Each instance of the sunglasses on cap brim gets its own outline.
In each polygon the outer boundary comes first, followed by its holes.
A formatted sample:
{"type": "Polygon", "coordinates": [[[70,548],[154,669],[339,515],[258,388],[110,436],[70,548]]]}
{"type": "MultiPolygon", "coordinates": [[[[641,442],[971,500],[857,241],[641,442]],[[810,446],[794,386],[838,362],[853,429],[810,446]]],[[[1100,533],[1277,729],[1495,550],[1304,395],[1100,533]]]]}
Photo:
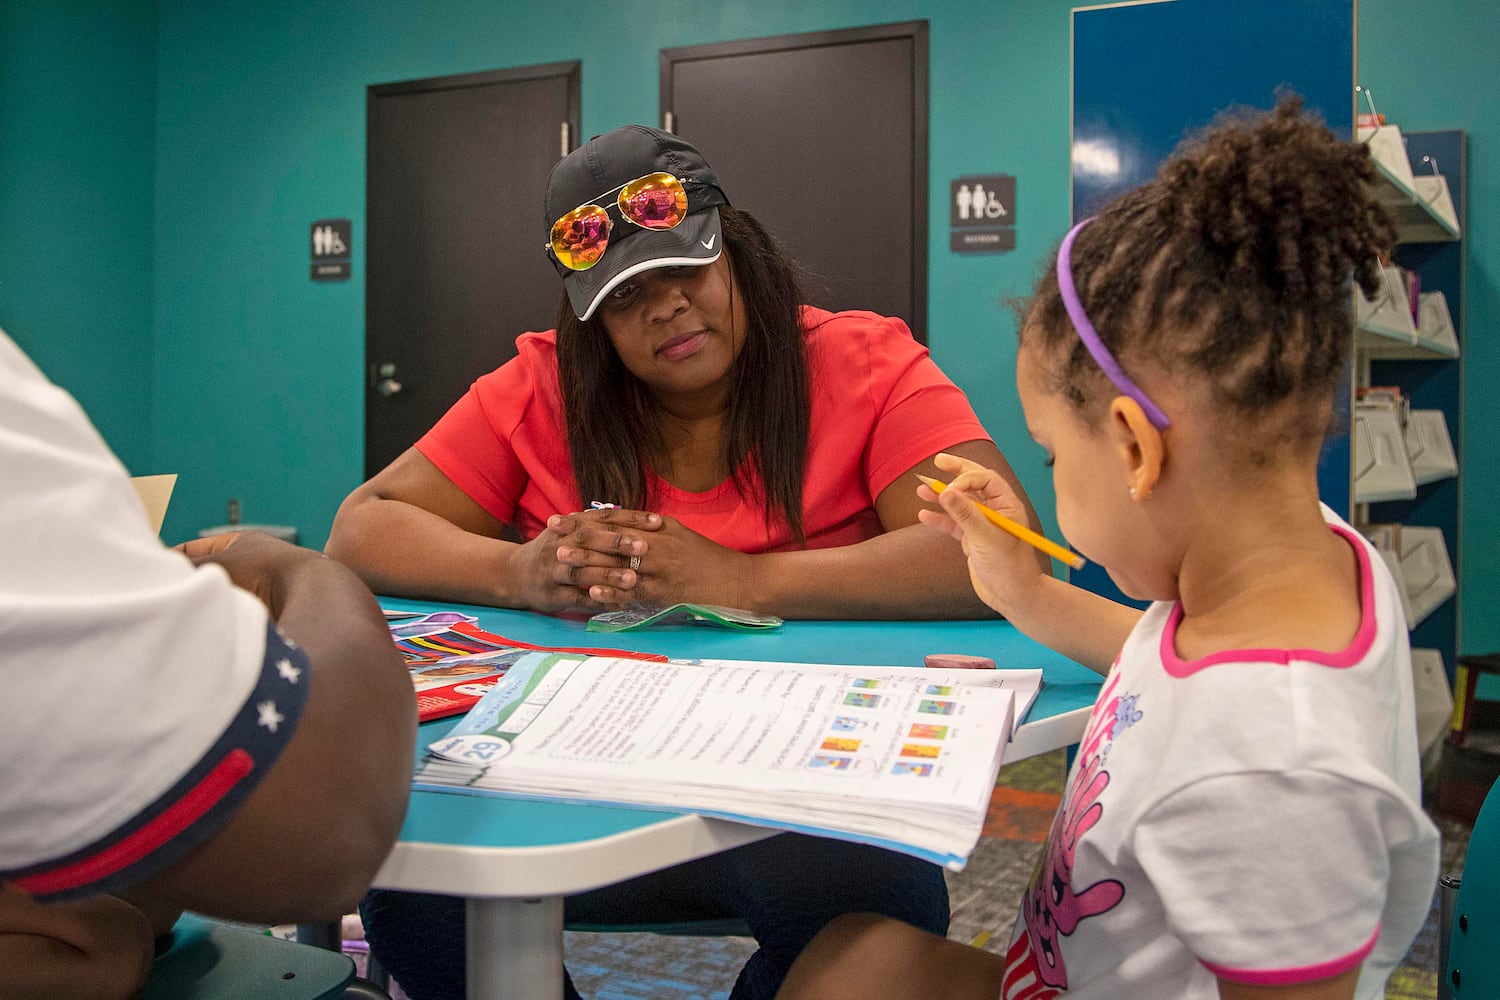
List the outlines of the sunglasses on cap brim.
{"type": "Polygon", "coordinates": [[[669,230],[681,224],[689,213],[688,194],[683,181],[669,173],[657,172],[636,178],[579,206],[557,219],[551,227],[547,251],[563,267],[573,271],[584,271],[594,266],[602,257],[609,244],[614,225],[611,214],[616,212],[622,221],[637,228],[660,231],[669,230]]]}

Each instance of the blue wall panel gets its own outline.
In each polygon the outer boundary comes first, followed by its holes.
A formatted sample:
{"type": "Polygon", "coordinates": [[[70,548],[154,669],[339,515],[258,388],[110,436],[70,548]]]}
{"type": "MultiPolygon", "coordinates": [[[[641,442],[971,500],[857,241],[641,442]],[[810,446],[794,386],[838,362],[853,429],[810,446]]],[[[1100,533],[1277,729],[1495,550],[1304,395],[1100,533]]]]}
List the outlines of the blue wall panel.
{"type": "MultiPolygon", "coordinates": [[[[1074,220],[1092,215],[1116,196],[1146,181],[1183,138],[1210,123],[1219,112],[1232,107],[1271,108],[1283,87],[1294,91],[1340,135],[1350,136],[1354,112],[1354,0],[1258,0],[1254,3],[1226,4],[1217,0],[1163,0],[1159,2],[1075,9],[1074,14],[1072,207],[1074,220]]],[[[1347,517],[1351,511],[1349,427],[1347,418],[1330,436],[1320,463],[1320,489],[1327,504],[1347,517]]],[[[1081,585],[1121,600],[1122,596],[1099,567],[1091,565],[1071,577],[1081,585]]],[[[1350,413],[1346,398],[1339,413],[1350,413]]]]}
{"type": "Polygon", "coordinates": [[[1291,87],[1343,137],[1351,134],[1354,72],[1354,14],[1352,0],[1258,0],[1254,3],[1226,4],[1219,0],[1166,0],[1156,3],[1081,9],[1074,11],[1073,209],[1077,219],[1091,214],[1117,195],[1146,181],[1185,136],[1209,123],[1219,111],[1235,106],[1272,108],[1278,88],[1291,87]],[[1118,171],[1099,169],[1108,162],[1118,162],[1118,171]]]}

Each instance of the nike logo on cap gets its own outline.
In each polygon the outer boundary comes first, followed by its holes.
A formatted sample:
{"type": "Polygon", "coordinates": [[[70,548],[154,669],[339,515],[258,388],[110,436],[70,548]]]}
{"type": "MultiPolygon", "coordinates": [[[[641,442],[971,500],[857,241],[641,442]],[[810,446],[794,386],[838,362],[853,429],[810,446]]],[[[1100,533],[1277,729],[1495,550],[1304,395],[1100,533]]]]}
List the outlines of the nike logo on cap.
{"type": "Polygon", "coordinates": [[[712,251],[714,244],[716,240],[717,234],[713,234],[706,241],[700,241],[701,245],[707,250],[712,251]]]}

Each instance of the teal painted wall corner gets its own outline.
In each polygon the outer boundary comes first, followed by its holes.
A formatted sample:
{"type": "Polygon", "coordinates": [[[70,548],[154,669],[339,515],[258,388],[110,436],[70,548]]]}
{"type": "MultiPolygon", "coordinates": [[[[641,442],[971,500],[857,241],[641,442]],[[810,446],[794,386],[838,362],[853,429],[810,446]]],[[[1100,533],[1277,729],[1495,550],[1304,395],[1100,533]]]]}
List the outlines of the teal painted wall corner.
{"type": "Polygon", "coordinates": [[[155,0],[20,0],[0,4],[0,324],[48,376],[74,394],[131,473],[157,472],[151,449],[153,343],[151,282],[155,170],[157,31],[155,0]]]}
{"type": "MultiPolygon", "coordinates": [[[[1485,653],[1500,650],[1500,576],[1493,571],[1500,562],[1500,520],[1487,513],[1495,506],[1493,492],[1500,481],[1500,451],[1492,430],[1500,404],[1488,391],[1500,374],[1500,216],[1500,155],[1500,110],[1482,81],[1494,79],[1500,63],[1494,44],[1500,37],[1500,7],[1485,0],[1428,0],[1420,5],[1393,0],[1359,0],[1358,68],[1362,84],[1369,87],[1381,114],[1407,131],[1463,129],[1468,139],[1468,174],[1463,291],[1463,347],[1459,576],[1461,653],[1485,653]]],[[[1487,697],[1500,697],[1500,684],[1487,697]]]]}

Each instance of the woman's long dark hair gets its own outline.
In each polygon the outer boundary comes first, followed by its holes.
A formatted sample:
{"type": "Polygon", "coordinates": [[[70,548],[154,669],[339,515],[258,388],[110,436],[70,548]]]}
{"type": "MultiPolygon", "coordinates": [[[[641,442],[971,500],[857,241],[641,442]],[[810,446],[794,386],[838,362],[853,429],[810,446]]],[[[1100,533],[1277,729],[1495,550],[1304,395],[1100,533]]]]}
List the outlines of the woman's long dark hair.
{"type": "MultiPolygon", "coordinates": [[[[803,544],[802,492],[810,419],[809,372],[799,311],[803,300],[796,267],[777,241],[750,213],[727,206],[719,207],[724,245],[739,293],[743,295],[747,327],[744,345],[732,369],[722,460],[742,496],[750,498],[763,489],[768,534],[777,519],[784,521],[799,544],[803,544]]],[[[589,321],[579,321],[564,294],[557,324],[557,355],[571,461],[581,497],[602,497],[643,510],[651,507],[648,470],[666,454],[652,396],[619,359],[596,313],[589,321]]]]}

